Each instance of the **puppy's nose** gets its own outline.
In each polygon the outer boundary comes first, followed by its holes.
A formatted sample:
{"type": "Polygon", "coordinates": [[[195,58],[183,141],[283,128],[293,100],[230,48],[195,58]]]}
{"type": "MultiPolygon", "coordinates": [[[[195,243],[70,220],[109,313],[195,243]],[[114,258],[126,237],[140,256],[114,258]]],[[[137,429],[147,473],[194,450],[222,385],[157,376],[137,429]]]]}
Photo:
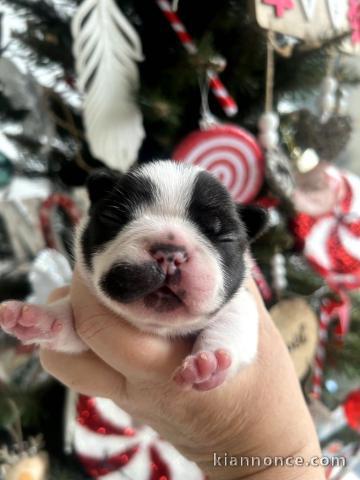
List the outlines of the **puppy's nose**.
{"type": "Polygon", "coordinates": [[[171,275],[175,274],[175,273],[180,266],[188,260],[188,255],[185,248],[181,246],[174,245],[168,244],[157,244],[151,248],[150,252],[153,257],[159,264],[166,274],[171,275]]]}

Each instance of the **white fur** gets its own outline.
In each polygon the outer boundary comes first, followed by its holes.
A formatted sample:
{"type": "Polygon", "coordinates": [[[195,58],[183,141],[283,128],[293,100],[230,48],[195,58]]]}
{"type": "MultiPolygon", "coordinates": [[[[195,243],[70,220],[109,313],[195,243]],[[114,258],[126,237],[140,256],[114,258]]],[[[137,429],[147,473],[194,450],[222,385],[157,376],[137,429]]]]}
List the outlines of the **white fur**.
{"type": "Polygon", "coordinates": [[[232,362],[228,376],[232,376],[242,368],[252,363],[256,357],[258,341],[258,313],[256,304],[251,294],[242,286],[237,293],[229,303],[223,307],[211,321],[209,325],[199,334],[193,348],[193,354],[204,351],[215,351],[219,349],[227,349],[231,354],[232,362]]]}
{"type": "MultiPolygon", "coordinates": [[[[153,205],[140,206],[134,213],[134,219],[120,231],[116,237],[93,256],[93,271],[89,270],[85,265],[80,238],[90,218],[84,219],[77,231],[75,249],[77,267],[84,280],[101,302],[139,328],[154,333],[170,336],[200,332],[194,344],[193,353],[223,349],[230,352],[232,359],[229,376],[253,361],[256,355],[258,339],[258,314],[255,302],[250,293],[242,286],[229,302],[219,310],[224,297],[225,274],[222,267],[220,255],[208,240],[186,216],[186,212],[199,169],[167,162],[144,165],[133,175],[145,175],[157,186],[157,198],[153,205]],[[176,319],[172,311],[160,321],[161,315],[142,306],[137,309],[132,303],[127,305],[115,301],[103,292],[100,285],[102,277],[114,265],[123,262],[143,263],[152,259],[150,252],[151,245],[169,237],[170,233],[196,258],[194,270],[205,274],[204,283],[211,277],[209,292],[198,311],[193,305],[176,319]],[[196,270],[196,262],[202,266],[196,270]],[[215,315],[208,314],[217,311],[215,315]]],[[[51,343],[51,348],[68,352],[78,352],[86,348],[74,330],[72,312],[69,298],[45,308],[52,315],[58,317],[65,327],[56,340],[51,343]]],[[[183,264],[181,278],[189,274],[183,264]]]]}

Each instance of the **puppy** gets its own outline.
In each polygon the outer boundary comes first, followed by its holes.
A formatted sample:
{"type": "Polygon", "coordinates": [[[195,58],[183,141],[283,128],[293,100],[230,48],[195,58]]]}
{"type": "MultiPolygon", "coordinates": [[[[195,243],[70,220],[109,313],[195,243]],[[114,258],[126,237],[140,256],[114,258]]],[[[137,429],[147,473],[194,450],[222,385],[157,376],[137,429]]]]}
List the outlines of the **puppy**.
{"type": "MultiPolygon", "coordinates": [[[[258,335],[258,316],[255,302],[243,284],[248,273],[246,262],[250,242],[260,234],[267,221],[266,213],[261,208],[235,205],[226,190],[215,177],[199,168],[169,161],[159,161],[136,168],[125,174],[102,170],[92,175],[87,184],[91,204],[88,214],[77,231],[75,253],[77,266],[84,280],[100,301],[137,328],[151,333],[170,337],[192,335],[195,339],[192,353],[174,374],[174,379],[179,385],[204,390],[215,388],[254,360],[257,351],[258,335]]],[[[48,348],[66,352],[80,352],[87,348],[75,333],[70,302],[68,298],[48,306],[27,305],[21,302],[8,302],[1,307],[0,324],[4,331],[15,336],[25,343],[38,343],[48,348]]]]}

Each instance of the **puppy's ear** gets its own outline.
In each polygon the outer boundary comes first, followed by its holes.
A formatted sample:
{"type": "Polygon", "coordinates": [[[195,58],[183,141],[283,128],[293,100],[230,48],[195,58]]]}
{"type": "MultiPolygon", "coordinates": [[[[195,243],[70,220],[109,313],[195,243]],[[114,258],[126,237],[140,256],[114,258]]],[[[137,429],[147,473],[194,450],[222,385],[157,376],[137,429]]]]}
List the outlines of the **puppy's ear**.
{"type": "Polygon", "coordinates": [[[250,243],[257,239],[266,229],[268,225],[269,221],[269,216],[268,211],[263,208],[253,205],[237,205],[237,210],[240,218],[244,224],[246,228],[248,237],[250,243]]]}
{"type": "Polygon", "coordinates": [[[93,204],[97,202],[103,198],[112,190],[115,185],[120,179],[122,175],[121,173],[110,169],[103,168],[94,170],[89,176],[87,180],[86,185],[88,192],[91,204],[93,204]]]}

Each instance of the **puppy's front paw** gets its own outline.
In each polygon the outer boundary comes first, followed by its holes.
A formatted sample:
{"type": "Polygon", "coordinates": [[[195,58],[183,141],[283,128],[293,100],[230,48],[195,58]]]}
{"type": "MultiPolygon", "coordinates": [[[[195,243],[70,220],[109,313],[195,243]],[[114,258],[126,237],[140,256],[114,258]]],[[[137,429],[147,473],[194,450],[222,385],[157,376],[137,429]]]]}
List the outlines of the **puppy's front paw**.
{"type": "Polygon", "coordinates": [[[28,304],[18,301],[9,301],[0,305],[0,327],[7,333],[14,336],[24,343],[28,344],[50,342],[59,332],[63,327],[62,323],[57,320],[56,317],[49,312],[43,307],[28,304]]]}
{"type": "Polygon", "coordinates": [[[180,386],[186,388],[192,388],[203,391],[215,388],[223,383],[227,377],[232,361],[231,354],[226,350],[220,349],[213,352],[211,351],[204,351],[187,356],[182,365],[174,374],[174,381],[180,386]]]}

